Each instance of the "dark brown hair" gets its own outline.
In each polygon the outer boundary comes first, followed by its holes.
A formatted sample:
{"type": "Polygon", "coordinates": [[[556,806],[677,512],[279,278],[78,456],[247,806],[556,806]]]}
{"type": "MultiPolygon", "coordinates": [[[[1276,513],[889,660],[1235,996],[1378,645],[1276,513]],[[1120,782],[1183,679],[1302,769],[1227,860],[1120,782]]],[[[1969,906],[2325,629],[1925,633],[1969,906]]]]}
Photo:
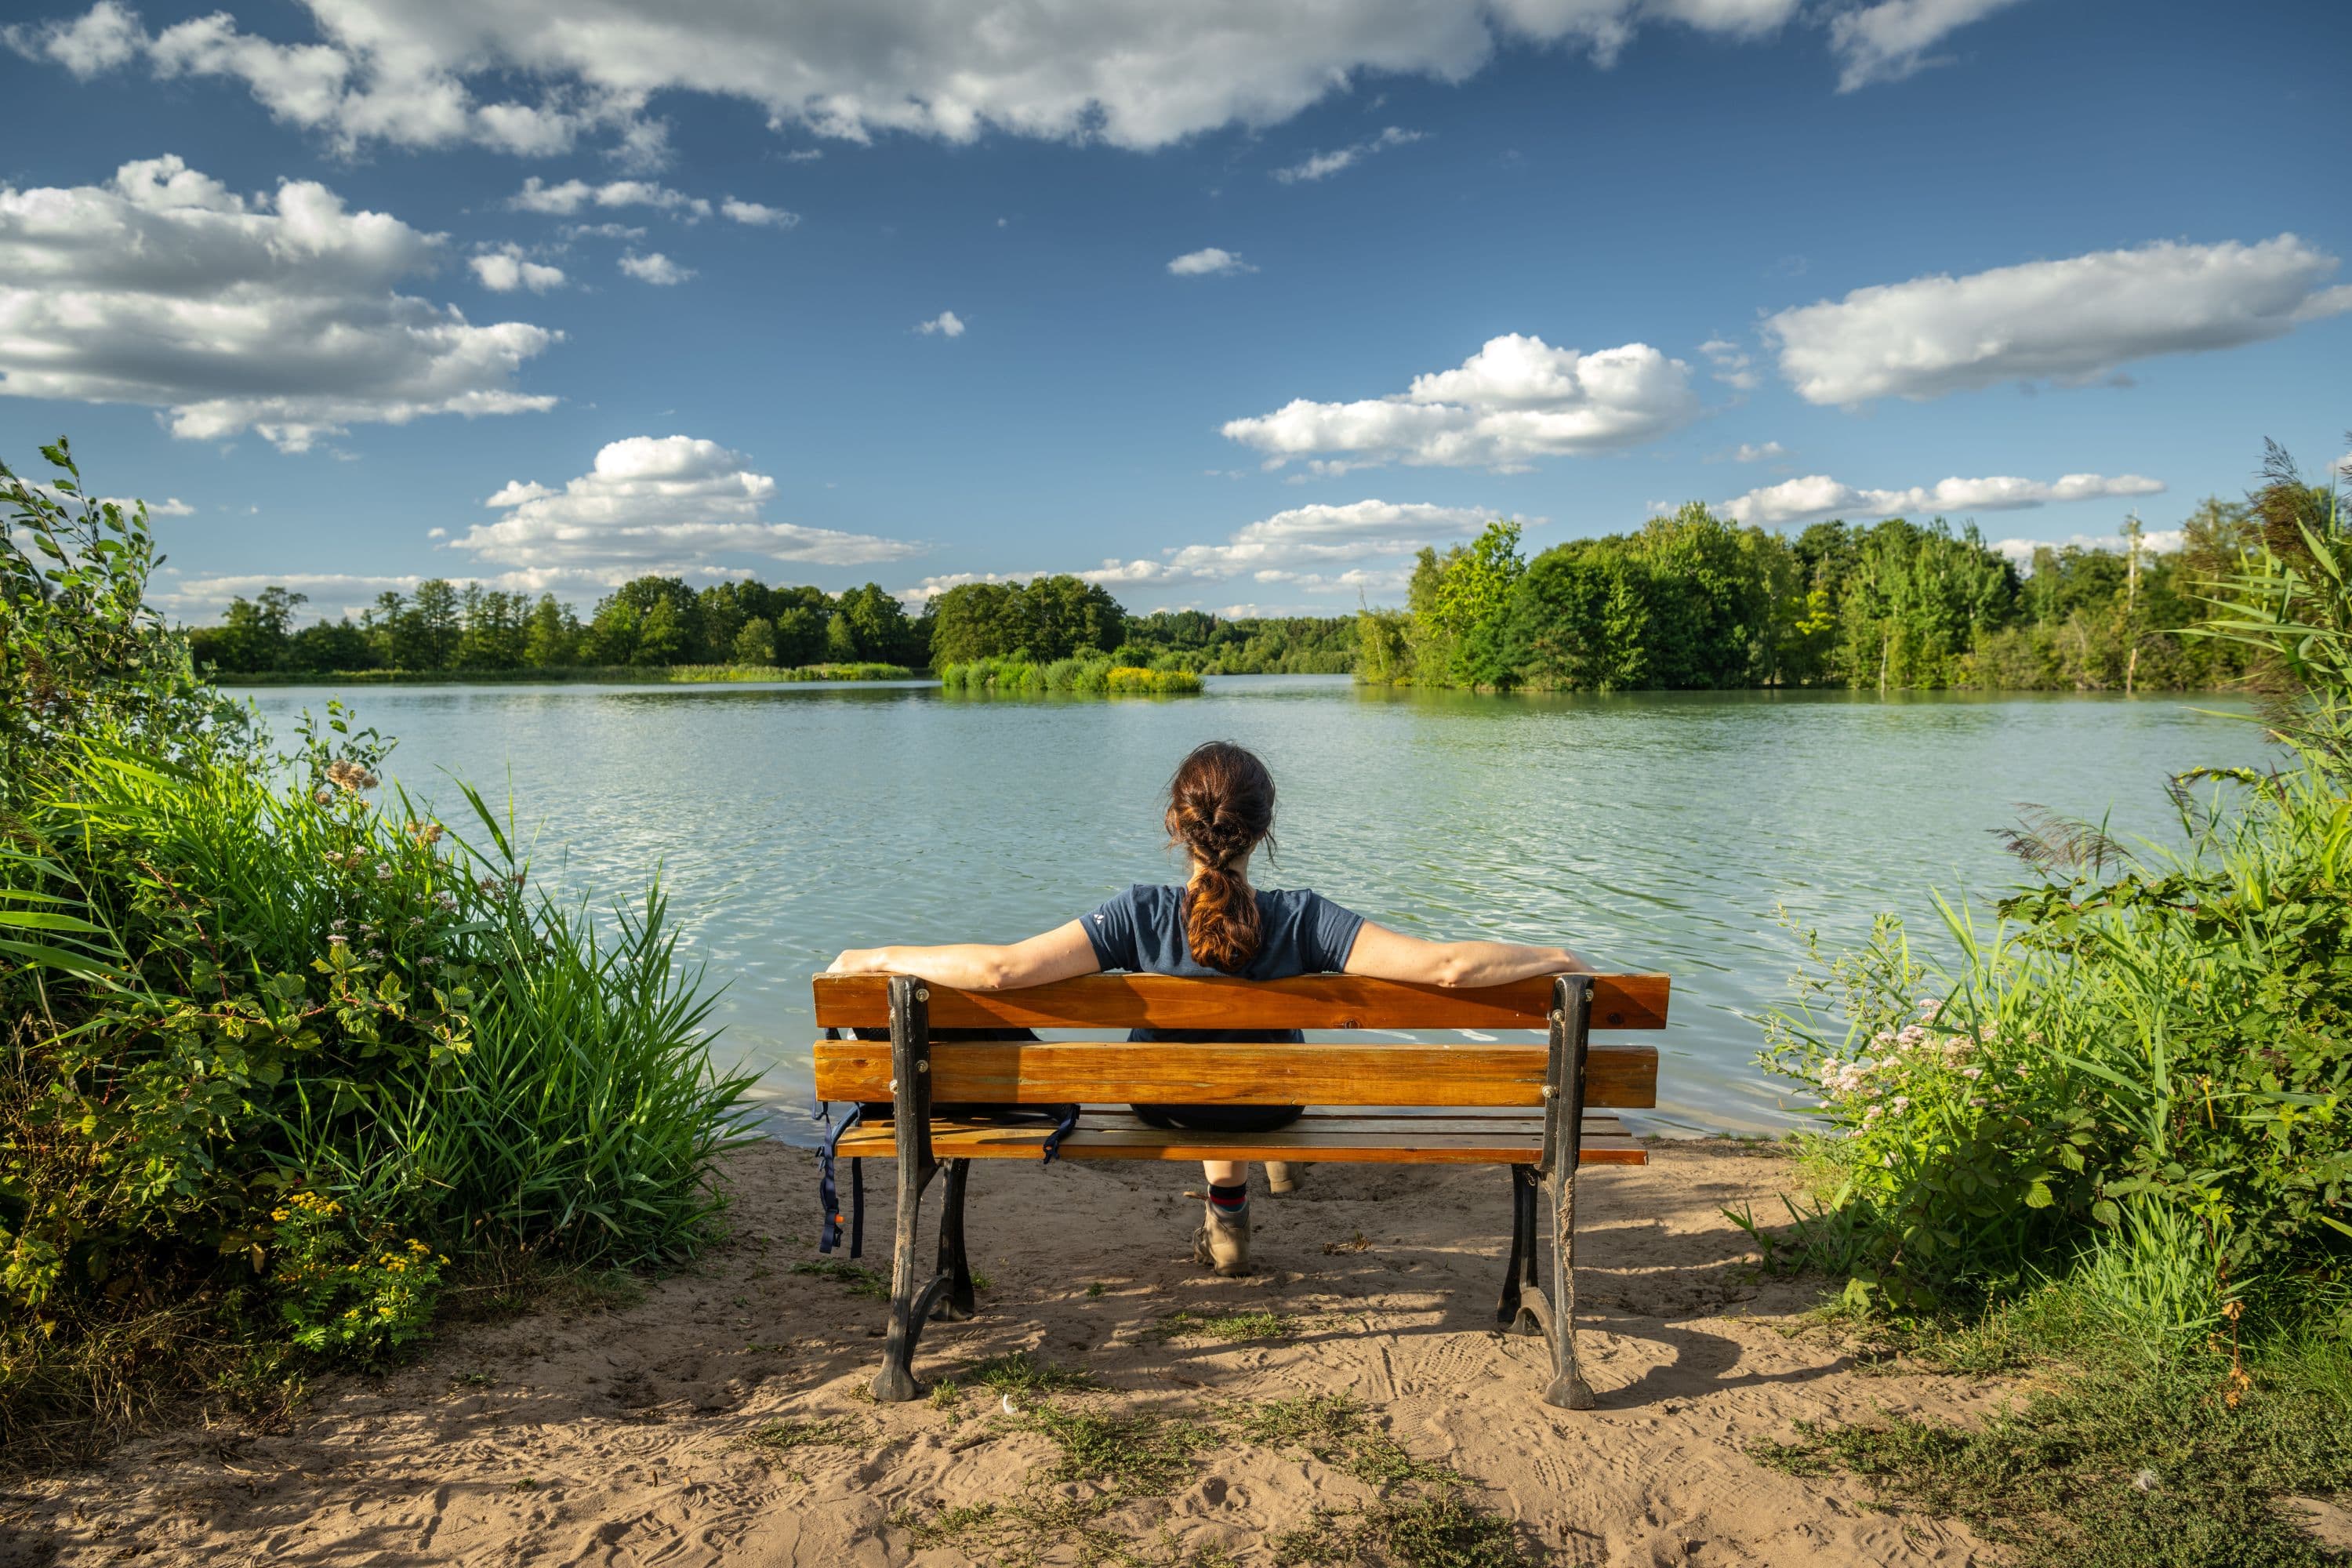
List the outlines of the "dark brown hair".
{"type": "Polygon", "coordinates": [[[1202,743],[1185,758],[1169,784],[1165,826],[1171,843],[1185,846],[1198,865],[1186,896],[1186,940],[1193,960],[1228,973],[1241,972],[1256,953],[1261,941],[1257,903],[1243,869],[1247,857],[1261,842],[1272,847],[1276,789],[1270,772],[1256,755],[1238,744],[1223,741],[1202,743]]]}

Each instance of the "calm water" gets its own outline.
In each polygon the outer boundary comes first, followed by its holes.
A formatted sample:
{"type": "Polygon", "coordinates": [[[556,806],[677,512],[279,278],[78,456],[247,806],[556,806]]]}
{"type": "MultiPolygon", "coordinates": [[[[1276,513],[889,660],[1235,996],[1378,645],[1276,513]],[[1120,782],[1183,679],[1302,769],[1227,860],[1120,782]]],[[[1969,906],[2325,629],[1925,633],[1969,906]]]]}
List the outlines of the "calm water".
{"type": "MultiPolygon", "coordinates": [[[[1360,691],[1340,678],[1216,679],[1202,699],[1039,701],[951,700],[923,687],[362,688],[350,694],[364,721],[402,740],[390,771],[415,791],[463,811],[447,773],[509,789],[543,877],[604,898],[627,898],[660,870],[692,952],[725,984],[717,1055],[757,1067],[780,1133],[798,1134],[809,1097],[810,976],[845,945],[1020,938],[1074,917],[1121,885],[1177,875],[1160,844],[1155,793],[1197,741],[1227,736],[1261,751],[1280,780],[1279,860],[1262,881],[1312,887],[1410,933],[1566,942],[1609,965],[1670,972],[1675,982],[1658,1121],[1672,1127],[1769,1131],[1792,1120],[1780,1089],[1753,1068],[1759,1011],[1782,994],[1797,947],[1773,918],[1778,905],[1833,938],[1863,933],[1882,907],[1924,917],[1929,885],[1989,894],[2012,873],[1990,833],[2025,801],[2155,834],[2168,824],[2161,778],[2189,764],[2257,761],[2263,752],[2252,726],[2211,715],[2215,701],[1673,694],[1556,700],[1360,691]]],[[[255,698],[275,728],[331,694],[324,689],[269,689],[255,698]]]]}

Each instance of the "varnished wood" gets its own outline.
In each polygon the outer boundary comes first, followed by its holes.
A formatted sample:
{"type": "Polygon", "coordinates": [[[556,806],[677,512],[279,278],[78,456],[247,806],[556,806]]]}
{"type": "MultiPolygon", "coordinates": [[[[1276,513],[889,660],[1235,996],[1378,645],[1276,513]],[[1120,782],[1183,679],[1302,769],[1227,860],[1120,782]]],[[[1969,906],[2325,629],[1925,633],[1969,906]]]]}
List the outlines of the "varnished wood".
{"type": "MultiPolygon", "coordinates": [[[[1094,1027],[1244,1028],[1545,1029],[1554,978],[1543,975],[1496,986],[1453,988],[1347,975],[1313,975],[1265,982],[1129,973],[1090,975],[1013,991],[968,992],[929,984],[931,1024],[935,1029],[972,1027],[1088,1028],[1094,1027]]],[[[1592,975],[1591,1026],[1596,1030],[1663,1028],[1666,1021],[1670,980],[1663,974],[1592,975]]],[[[819,975],[814,980],[816,1023],[820,1027],[882,1027],[888,1022],[886,974],[819,975]]]]}
{"type": "MultiPolygon", "coordinates": [[[[935,1042],[930,1092],[934,1103],[1051,1104],[1071,1102],[1533,1108],[1541,1106],[1549,1056],[1545,1046],[1479,1042],[1448,1044],[1064,1041],[935,1042]]],[[[890,1049],[880,1041],[817,1041],[814,1047],[815,1095],[825,1101],[878,1101],[892,1099],[890,1049]]],[[[1598,1107],[1644,1108],[1654,1106],[1658,1053],[1652,1046],[1592,1047],[1589,1053],[1586,1103],[1598,1107]]]]}
{"type": "MultiPolygon", "coordinates": [[[[1074,1161],[1122,1160],[1306,1160],[1326,1163],[1535,1164],[1542,1151],[1540,1123],[1504,1124],[1494,1131],[1430,1133],[1382,1124],[1350,1130],[1287,1128],[1270,1132],[1232,1133],[1150,1128],[1130,1117],[1111,1127],[1088,1119],[1060,1145],[1060,1158],[1074,1161]]],[[[929,1145],[936,1159],[1039,1158],[1051,1128],[1041,1123],[1010,1125],[937,1119],[931,1123],[929,1145]]],[[[1580,1151],[1584,1164],[1646,1164],[1647,1150],[1640,1142],[1621,1132],[1587,1134],[1580,1151]]],[[[889,1123],[862,1124],[843,1137],[837,1150],[844,1157],[892,1157],[897,1146],[889,1123]]]]}

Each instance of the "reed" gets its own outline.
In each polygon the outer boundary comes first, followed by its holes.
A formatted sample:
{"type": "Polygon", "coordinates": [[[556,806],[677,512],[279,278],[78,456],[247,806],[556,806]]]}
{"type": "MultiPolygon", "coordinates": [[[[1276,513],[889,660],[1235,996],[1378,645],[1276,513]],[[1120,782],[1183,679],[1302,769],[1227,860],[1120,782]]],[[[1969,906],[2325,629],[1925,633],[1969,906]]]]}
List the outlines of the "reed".
{"type": "Polygon", "coordinates": [[[1202,679],[1197,672],[1178,668],[1161,669],[1117,665],[1106,656],[1077,656],[1044,664],[1016,656],[1002,656],[945,665],[939,671],[943,689],[952,692],[1003,695],[1197,695],[1205,689],[1202,679]]]}

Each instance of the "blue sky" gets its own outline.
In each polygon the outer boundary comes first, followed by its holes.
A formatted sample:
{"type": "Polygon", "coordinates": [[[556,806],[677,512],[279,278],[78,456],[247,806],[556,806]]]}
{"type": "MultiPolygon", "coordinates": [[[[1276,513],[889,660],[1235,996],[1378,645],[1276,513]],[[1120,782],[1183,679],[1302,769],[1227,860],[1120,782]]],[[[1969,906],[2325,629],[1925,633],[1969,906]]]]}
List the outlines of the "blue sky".
{"type": "Polygon", "coordinates": [[[1370,0],[1158,6],[925,8],[906,0],[679,7],[630,0],[342,0],[89,10],[16,0],[0,69],[11,124],[0,183],[0,455],[29,468],[35,442],[66,431],[102,489],[170,506],[162,603],[195,620],[265,582],[289,583],[330,614],[426,575],[471,577],[589,602],[640,570],[922,591],[976,574],[1092,571],[1128,604],[1331,613],[1395,599],[1410,550],[1520,516],[1530,545],[1634,527],[1655,508],[1699,498],[1766,525],[1937,511],[2002,539],[2111,538],[2127,509],[2168,530],[2207,492],[2239,493],[2268,435],[2318,466],[2341,453],[2352,309],[2339,89],[2352,6],[2134,5],[2080,0],[1370,0]]]}

